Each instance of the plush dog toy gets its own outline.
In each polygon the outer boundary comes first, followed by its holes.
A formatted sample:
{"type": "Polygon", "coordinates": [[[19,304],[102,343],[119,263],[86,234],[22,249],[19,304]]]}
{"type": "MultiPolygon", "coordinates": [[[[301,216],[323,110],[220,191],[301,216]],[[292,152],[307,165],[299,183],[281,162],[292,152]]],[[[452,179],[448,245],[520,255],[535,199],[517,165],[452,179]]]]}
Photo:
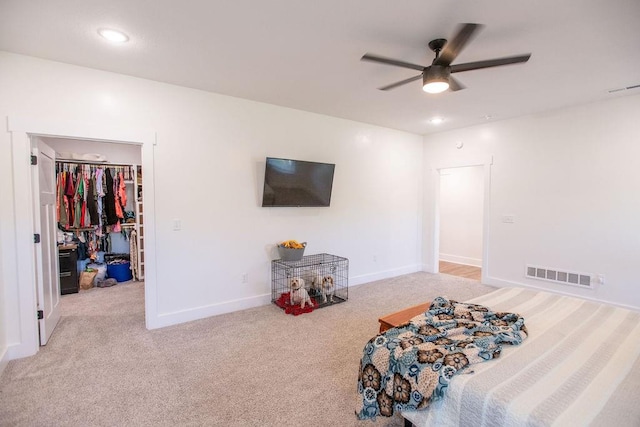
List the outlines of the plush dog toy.
{"type": "Polygon", "coordinates": [[[305,283],[304,279],[298,277],[290,278],[290,286],[291,290],[290,295],[290,305],[299,304],[301,308],[304,308],[306,303],[311,306],[315,305],[313,304],[305,287],[305,283]]]}
{"type": "Polygon", "coordinates": [[[328,298],[332,304],[333,302],[333,298],[335,291],[335,284],[334,279],[331,275],[327,275],[322,277],[321,286],[321,292],[323,297],[323,301],[326,303],[328,298]]]}

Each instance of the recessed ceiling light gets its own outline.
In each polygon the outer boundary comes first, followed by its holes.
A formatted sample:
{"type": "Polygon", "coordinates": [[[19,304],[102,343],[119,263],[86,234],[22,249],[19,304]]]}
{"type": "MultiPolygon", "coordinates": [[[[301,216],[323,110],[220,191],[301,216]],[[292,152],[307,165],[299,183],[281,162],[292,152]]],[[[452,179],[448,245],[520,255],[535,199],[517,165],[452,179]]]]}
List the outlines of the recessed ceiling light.
{"type": "Polygon", "coordinates": [[[430,118],[429,123],[430,123],[434,125],[442,124],[441,123],[445,120],[441,117],[435,117],[431,119],[430,118]]]}
{"type": "Polygon", "coordinates": [[[123,43],[129,40],[128,36],[122,32],[117,30],[105,28],[98,29],[98,34],[107,40],[116,43],[123,43]]]}

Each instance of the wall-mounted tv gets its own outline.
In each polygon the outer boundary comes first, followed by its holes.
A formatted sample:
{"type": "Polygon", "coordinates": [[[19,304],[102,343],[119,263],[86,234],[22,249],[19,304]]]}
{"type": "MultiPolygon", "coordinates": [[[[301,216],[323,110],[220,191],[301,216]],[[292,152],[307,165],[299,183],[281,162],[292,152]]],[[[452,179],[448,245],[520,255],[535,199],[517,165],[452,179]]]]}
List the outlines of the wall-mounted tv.
{"type": "Polygon", "coordinates": [[[333,179],[335,164],[266,157],[266,163],[262,207],[323,207],[330,206],[333,179]]]}

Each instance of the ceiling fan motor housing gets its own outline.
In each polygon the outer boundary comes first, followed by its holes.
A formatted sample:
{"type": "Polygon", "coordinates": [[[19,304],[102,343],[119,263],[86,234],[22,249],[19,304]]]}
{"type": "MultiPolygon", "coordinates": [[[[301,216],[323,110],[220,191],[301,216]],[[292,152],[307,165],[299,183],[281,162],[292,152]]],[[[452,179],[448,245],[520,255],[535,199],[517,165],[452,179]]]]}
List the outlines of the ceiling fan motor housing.
{"type": "Polygon", "coordinates": [[[431,65],[425,69],[425,71],[423,74],[423,86],[431,82],[435,82],[439,81],[444,82],[449,82],[450,70],[450,66],[435,65],[431,65]]]}

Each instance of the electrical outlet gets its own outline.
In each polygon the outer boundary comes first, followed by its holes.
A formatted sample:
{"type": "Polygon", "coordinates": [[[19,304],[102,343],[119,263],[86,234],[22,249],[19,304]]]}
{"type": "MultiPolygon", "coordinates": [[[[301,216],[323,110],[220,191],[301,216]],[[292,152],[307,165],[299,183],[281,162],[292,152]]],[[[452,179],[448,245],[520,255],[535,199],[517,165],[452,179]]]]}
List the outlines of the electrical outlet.
{"type": "Polygon", "coordinates": [[[604,285],[605,283],[605,276],[603,274],[599,274],[598,276],[597,274],[597,283],[601,285],[604,285]]]}
{"type": "Polygon", "coordinates": [[[176,231],[180,231],[181,229],[181,220],[179,219],[174,219],[173,222],[173,230],[176,231]]]}
{"type": "Polygon", "coordinates": [[[248,283],[248,273],[244,273],[242,276],[242,283],[248,283]]]}
{"type": "Polygon", "coordinates": [[[377,263],[377,257],[375,254],[373,257],[373,262],[376,263],[377,263]]]}

